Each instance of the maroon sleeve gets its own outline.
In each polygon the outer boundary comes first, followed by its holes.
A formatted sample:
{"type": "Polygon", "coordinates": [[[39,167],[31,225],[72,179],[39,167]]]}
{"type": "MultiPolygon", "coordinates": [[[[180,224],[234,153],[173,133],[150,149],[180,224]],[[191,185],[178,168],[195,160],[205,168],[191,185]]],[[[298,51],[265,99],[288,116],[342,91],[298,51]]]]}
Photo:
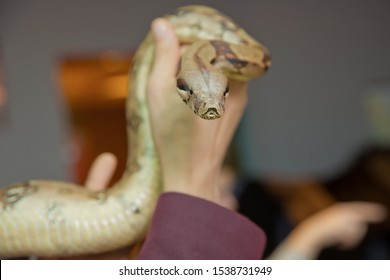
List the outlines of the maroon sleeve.
{"type": "Polygon", "coordinates": [[[169,259],[177,260],[182,259],[192,260],[209,259],[218,259],[222,260],[231,259],[241,259],[245,260],[254,259],[261,259],[265,245],[265,235],[263,231],[248,219],[241,215],[211,202],[195,197],[178,193],[166,193],[161,195],[158,201],[149,232],[139,255],[139,259],[152,259],[156,260],[169,259]]]}

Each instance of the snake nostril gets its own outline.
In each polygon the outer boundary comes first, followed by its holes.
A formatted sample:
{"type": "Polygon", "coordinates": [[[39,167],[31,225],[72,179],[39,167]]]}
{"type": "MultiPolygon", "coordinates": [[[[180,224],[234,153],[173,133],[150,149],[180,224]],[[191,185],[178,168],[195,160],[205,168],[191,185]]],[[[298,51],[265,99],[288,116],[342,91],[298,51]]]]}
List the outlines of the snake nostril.
{"type": "Polygon", "coordinates": [[[211,114],[211,113],[215,114],[219,114],[218,113],[217,109],[213,107],[214,108],[209,108],[206,112],[206,114],[211,114]]]}
{"type": "Polygon", "coordinates": [[[216,108],[210,108],[204,113],[204,117],[207,119],[213,119],[218,118],[220,114],[218,112],[216,108]]]}

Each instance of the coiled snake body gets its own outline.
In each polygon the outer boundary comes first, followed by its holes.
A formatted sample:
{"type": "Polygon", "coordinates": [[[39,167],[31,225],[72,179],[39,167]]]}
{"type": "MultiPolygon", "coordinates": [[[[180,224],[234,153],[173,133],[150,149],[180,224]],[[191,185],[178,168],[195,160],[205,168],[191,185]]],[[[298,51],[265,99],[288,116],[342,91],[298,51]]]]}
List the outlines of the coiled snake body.
{"type": "MultiPolygon", "coordinates": [[[[154,44],[152,35],[148,34],[136,53],[134,65],[130,73],[131,87],[127,103],[127,126],[129,142],[129,155],[126,169],[120,181],[107,191],[98,193],[93,193],[79,186],[68,183],[42,180],[34,180],[13,185],[0,189],[0,257],[12,257],[33,255],[42,256],[64,256],[96,253],[108,251],[129,245],[140,239],[145,233],[161,189],[161,177],[158,159],[153,142],[145,93],[148,77],[154,58],[154,44]]],[[[223,114],[224,104],[228,90],[226,76],[233,79],[248,80],[261,75],[271,65],[267,50],[228,18],[212,8],[200,6],[189,6],[180,8],[166,16],[174,28],[180,41],[184,44],[190,44],[182,58],[177,81],[177,91],[185,103],[199,116],[206,119],[218,118],[223,114]]]]}

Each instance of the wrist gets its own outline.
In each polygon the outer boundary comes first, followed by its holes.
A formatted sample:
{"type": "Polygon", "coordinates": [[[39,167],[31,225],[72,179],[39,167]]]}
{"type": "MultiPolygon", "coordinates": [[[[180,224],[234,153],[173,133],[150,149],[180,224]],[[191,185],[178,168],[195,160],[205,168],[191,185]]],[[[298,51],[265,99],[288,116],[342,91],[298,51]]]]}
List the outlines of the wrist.
{"type": "Polygon", "coordinates": [[[193,173],[189,171],[185,177],[183,172],[169,173],[163,176],[163,192],[177,192],[186,194],[194,196],[208,200],[219,204],[220,198],[220,189],[218,185],[218,178],[219,172],[213,172],[209,171],[208,174],[200,172],[193,173]]]}

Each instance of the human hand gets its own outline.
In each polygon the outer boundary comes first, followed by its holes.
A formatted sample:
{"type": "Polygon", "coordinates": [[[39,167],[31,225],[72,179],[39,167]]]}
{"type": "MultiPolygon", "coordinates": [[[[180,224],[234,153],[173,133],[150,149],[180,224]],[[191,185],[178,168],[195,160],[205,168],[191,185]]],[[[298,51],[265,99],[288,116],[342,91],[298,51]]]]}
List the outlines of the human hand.
{"type": "Polygon", "coordinates": [[[384,220],[387,214],[385,208],[381,205],[377,203],[363,202],[347,202],[345,203],[337,203],[314,215],[303,221],[286,239],[280,249],[276,249],[275,253],[272,258],[280,259],[283,255],[283,250],[289,255],[299,256],[306,259],[312,259],[316,258],[322,249],[332,246],[340,246],[340,248],[348,249],[358,245],[365,235],[368,229],[369,223],[378,223],[384,220]]]}
{"type": "Polygon", "coordinates": [[[226,103],[226,111],[222,118],[215,120],[204,120],[197,116],[184,105],[175,90],[177,67],[180,56],[180,46],[172,28],[165,19],[157,19],[151,24],[157,45],[155,63],[148,84],[148,100],[154,140],[159,154],[163,176],[163,189],[166,193],[170,191],[185,193],[218,202],[219,198],[218,181],[222,162],[226,151],[241,117],[247,101],[246,91],[248,87],[246,83],[230,81],[230,95],[226,103]]]}

